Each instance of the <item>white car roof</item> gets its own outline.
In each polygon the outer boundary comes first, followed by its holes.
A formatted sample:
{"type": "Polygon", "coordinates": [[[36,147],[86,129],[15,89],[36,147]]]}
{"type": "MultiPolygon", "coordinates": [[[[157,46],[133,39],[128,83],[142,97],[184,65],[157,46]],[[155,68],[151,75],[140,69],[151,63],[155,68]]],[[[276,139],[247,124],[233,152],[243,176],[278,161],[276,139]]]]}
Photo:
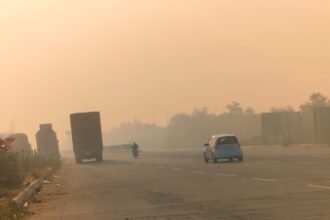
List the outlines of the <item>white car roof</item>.
{"type": "Polygon", "coordinates": [[[213,135],[212,138],[216,138],[219,139],[217,138],[228,137],[236,137],[236,135],[232,134],[220,134],[216,135],[213,135]]]}

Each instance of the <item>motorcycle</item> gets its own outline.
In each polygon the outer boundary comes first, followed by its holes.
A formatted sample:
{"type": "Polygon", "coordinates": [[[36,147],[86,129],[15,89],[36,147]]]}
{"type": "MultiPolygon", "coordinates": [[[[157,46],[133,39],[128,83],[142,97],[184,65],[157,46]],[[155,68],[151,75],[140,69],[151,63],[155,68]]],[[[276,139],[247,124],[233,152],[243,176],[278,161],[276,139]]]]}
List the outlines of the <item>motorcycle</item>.
{"type": "Polygon", "coordinates": [[[133,150],[132,153],[134,158],[137,159],[139,154],[139,151],[137,150],[133,150]]]}
{"type": "Polygon", "coordinates": [[[134,158],[137,159],[139,154],[139,149],[138,151],[139,147],[135,142],[134,142],[132,146],[131,145],[132,153],[134,158]]]}

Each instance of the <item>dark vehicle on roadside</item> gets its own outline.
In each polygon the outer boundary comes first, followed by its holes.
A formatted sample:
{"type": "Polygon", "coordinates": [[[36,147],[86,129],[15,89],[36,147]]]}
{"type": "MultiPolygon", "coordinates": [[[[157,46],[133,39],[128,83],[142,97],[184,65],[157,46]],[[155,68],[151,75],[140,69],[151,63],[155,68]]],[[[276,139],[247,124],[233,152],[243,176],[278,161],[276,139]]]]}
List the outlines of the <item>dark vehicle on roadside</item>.
{"type": "Polygon", "coordinates": [[[36,133],[37,149],[39,155],[45,158],[61,159],[60,158],[60,153],[58,140],[56,132],[52,129],[52,124],[40,124],[40,130],[36,133]]]}
{"type": "Polygon", "coordinates": [[[10,136],[11,139],[12,137],[13,141],[11,145],[10,151],[15,152],[20,152],[31,153],[32,151],[31,144],[29,143],[28,136],[26,134],[20,133],[16,133],[11,135],[10,136]]]}
{"type": "Polygon", "coordinates": [[[98,112],[86,112],[84,113],[75,113],[70,115],[71,127],[73,146],[74,153],[75,155],[76,163],[81,163],[83,159],[91,159],[95,158],[97,162],[103,162],[103,144],[101,124],[100,113],[98,112]]]}

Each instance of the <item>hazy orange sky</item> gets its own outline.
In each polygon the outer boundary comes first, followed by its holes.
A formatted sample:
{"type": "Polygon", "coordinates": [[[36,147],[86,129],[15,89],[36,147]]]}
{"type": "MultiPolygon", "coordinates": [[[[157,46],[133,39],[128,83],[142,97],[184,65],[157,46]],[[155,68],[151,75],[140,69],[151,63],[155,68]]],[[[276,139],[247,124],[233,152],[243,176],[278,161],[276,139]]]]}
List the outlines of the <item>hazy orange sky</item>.
{"type": "Polygon", "coordinates": [[[108,131],[121,122],[136,119],[149,122],[154,121],[165,125],[167,112],[171,115],[177,112],[190,112],[193,108],[206,107],[212,112],[222,112],[227,104],[234,100],[241,102],[244,106],[252,106],[258,111],[264,111],[273,106],[289,106],[298,107],[313,91],[318,91],[330,97],[330,0],[143,0],[0,0],[0,66],[2,105],[0,109],[1,117],[0,131],[27,132],[34,144],[34,134],[38,129],[39,123],[50,122],[54,124],[63,146],[67,144],[63,133],[69,128],[68,113],[79,111],[100,110],[102,114],[104,131],[108,131]]]}

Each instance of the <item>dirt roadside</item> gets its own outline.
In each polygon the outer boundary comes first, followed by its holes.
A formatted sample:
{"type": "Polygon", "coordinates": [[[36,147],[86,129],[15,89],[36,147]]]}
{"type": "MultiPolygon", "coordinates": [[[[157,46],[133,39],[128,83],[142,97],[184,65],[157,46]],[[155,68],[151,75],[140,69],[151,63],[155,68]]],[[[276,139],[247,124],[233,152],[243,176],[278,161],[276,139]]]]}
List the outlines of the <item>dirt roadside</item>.
{"type": "Polygon", "coordinates": [[[67,180],[68,174],[69,176],[72,169],[71,169],[73,165],[67,162],[62,162],[62,166],[61,169],[56,172],[44,181],[44,184],[42,190],[36,194],[34,198],[27,208],[26,207],[25,212],[24,219],[28,219],[32,216],[42,211],[43,210],[52,209],[52,204],[53,202],[58,200],[59,198],[58,197],[64,196],[68,194],[66,190],[67,180]]]}
{"type": "MultiPolygon", "coordinates": [[[[0,199],[0,220],[23,219],[27,216],[31,215],[34,212],[28,211],[29,207],[33,204],[40,203],[41,200],[38,198],[41,194],[41,192],[37,192],[31,200],[25,203],[22,210],[18,209],[13,202],[14,197],[15,198],[22,192],[31,186],[34,181],[39,180],[31,174],[26,179],[21,187],[17,189],[8,190],[8,195],[5,197],[0,199]]],[[[45,169],[40,169],[36,171],[39,177],[42,177],[43,187],[49,185],[53,181],[57,181],[57,173],[62,171],[61,170],[50,168],[43,168],[45,169]]]]}

